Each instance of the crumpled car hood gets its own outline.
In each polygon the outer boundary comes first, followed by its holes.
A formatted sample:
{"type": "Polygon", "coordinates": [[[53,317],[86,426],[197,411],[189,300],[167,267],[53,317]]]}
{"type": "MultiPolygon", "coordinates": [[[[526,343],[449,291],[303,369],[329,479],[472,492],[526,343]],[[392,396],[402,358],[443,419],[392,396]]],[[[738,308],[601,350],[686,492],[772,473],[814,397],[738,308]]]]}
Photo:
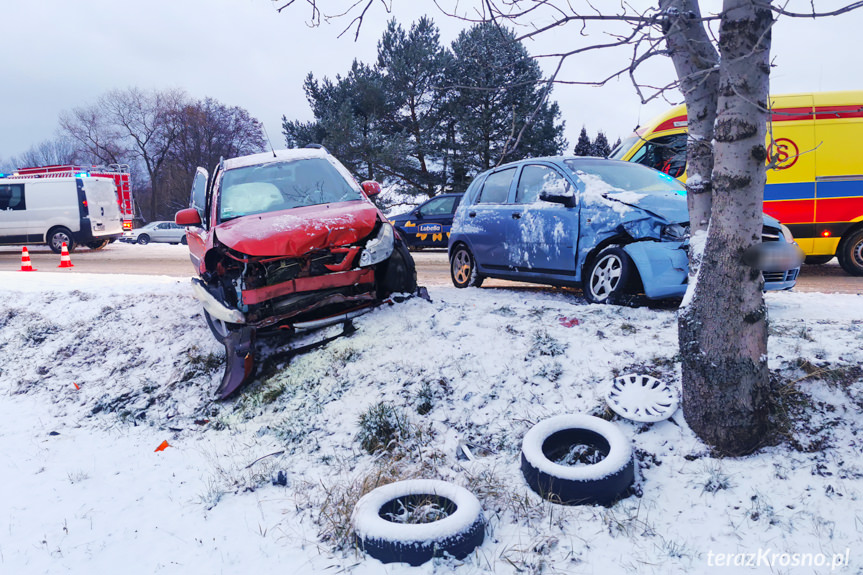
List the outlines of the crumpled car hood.
{"type": "Polygon", "coordinates": [[[666,220],[671,223],[681,223],[689,221],[688,207],[686,197],[672,192],[655,193],[621,192],[609,192],[603,195],[609,200],[623,203],[649,212],[666,220]]]}
{"type": "Polygon", "coordinates": [[[217,240],[234,250],[252,256],[272,256],[299,257],[311,251],[356,243],[371,234],[376,224],[378,212],[374,205],[360,201],[333,203],[240,217],[219,225],[214,232],[217,240]]]}

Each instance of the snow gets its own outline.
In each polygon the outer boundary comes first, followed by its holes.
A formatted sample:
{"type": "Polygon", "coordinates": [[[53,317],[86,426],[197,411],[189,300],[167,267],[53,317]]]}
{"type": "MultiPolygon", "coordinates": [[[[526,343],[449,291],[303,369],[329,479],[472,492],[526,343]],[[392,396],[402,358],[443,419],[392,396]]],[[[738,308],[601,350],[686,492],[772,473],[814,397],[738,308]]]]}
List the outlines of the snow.
{"type": "MultiPolygon", "coordinates": [[[[525,287],[466,289],[430,286],[431,303],[416,298],[357,318],[357,332],[296,358],[263,366],[258,381],[227,402],[214,401],[224,353],[209,332],[186,278],[66,274],[0,272],[4,295],[0,304],[0,480],[5,492],[0,501],[0,572],[14,574],[123,572],[128,574],[269,572],[378,574],[407,572],[405,565],[384,566],[352,548],[349,527],[354,504],[374,487],[402,479],[445,480],[467,488],[478,497],[488,523],[486,540],[476,553],[460,561],[440,559],[409,571],[413,573],[711,573],[718,554],[794,552],[849,556],[851,573],[860,566],[863,426],[863,296],[786,292],[765,294],[770,319],[769,367],[789,422],[778,440],[743,458],[717,458],[690,430],[681,412],[653,425],[613,419],[632,446],[638,468],[635,492],[611,507],[553,505],[532,492],[520,474],[519,459],[524,435],[536,423],[564,413],[607,416],[603,394],[620,373],[646,373],[680,385],[676,310],[587,305],[573,290],[525,287]],[[382,401],[394,408],[401,426],[387,453],[367,454],[358,443],[359,416],[382,401]],[[474,459],[458,459],[459,444],[468,445],[474,459]],[[579,324],[561,325],[559,317],[577,318],[579,324]],[[285,484],[272,484],[281,470],[285,484]],[[165,440],[171,447],[154,451],[165,440]]],[[[800,573],[828,573],[828,569],[799,569],[800,573]]],[[[765,565],[744,572],[771,573],[765,565]]]]}
{"type": "Polygon", "coordinates": [[[526,460],[535,468],[548,475],[566,480],[577,481],[599,480],[619,472],[630,461],[632,454],[631,441],[616,424],[590,415],[576,414],[562,414],[539,422],[527,432],[523,441],[522,452],[526,460]],[[598,462],[590,465],[564,465],[553,462],[547,458],[543,452],[543,445],[550,436],[565,429],[582,429],[591,431],[605,438],[610,448],[608,455],[598,462]]]}

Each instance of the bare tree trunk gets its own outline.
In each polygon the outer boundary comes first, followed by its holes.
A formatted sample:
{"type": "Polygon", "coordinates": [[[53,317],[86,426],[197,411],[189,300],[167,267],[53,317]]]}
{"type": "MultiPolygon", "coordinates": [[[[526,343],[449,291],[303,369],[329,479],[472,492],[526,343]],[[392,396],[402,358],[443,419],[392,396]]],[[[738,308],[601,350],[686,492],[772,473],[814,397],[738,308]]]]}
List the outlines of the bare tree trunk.
{"type": "Polygon", "coordinates": [[[734,455],[747,453],[758,447],[766,430],[768,389],[766,308],[763,299],[761,273],[742,263],[742,252],[761,240],[763,190],[766,178],[765,159],[766,112],[768,91],[771,13],[769,4],[758,5],[748,0],[725,0],[720,27],[719,95],[714,139],[713,199],[707,240],[690,301],[680,308],[679,335],[683,375],[683,407],[687,422],[699,437],[722,452],[734,455]]]}

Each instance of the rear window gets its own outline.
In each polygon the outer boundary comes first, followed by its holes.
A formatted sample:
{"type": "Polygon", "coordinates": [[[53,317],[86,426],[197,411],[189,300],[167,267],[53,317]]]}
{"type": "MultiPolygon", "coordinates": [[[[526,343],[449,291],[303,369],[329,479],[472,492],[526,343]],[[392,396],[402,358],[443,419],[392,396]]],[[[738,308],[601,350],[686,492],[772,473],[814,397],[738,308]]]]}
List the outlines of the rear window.
{"type": "Polygon", "coordinates": [[[353,188],[330,162],[322,157],[282,162],[276,162],[233,169],[225,172],[220,187],[220,219],[224,221],[238,217],[315,205],[364,199],[361,193],[353,188]]]}
{"type": "Polygon", "coordinates": [[[508,196],[512,179],[516,170],[515,168],[509,168],[489,175],[486,179],[479,197],[478,203],[506,203],[508,196]]]}

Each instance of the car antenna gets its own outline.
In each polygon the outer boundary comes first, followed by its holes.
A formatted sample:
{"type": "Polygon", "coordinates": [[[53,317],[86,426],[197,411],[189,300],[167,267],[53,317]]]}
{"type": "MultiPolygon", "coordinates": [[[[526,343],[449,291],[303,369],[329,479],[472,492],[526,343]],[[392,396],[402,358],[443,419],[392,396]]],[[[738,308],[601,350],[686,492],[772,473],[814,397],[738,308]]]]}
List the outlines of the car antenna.
{"type": "Polygon", "coordinates": [[[265,126],[262,124],[261,126],[265,135],[265,136],[273,154],[274,158],[277,158],[277,155],[275,151],[271,141],[266,130],[265,126]]]}

